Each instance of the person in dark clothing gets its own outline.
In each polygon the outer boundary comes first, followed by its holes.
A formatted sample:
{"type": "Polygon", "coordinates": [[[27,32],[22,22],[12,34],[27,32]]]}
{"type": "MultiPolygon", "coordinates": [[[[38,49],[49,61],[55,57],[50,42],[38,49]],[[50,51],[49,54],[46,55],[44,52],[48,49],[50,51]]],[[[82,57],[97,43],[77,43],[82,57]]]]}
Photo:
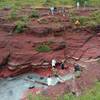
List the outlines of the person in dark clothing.
{"type": "Polygon", "coordinates": [[[62,70],[66,67],[64,67],[65,60],[62,60],[61,63],[61,68],[62,70]]]}
{"type": "Polygon", "coordinates": [[[57,7],[54,7],[54,12],[57,12],[57,7]]]}
{"type": "Polygon", "coordinates": [[[81,66],[79,64],[75,64],[74,66],[74,70],[75,72],[80,71],[81,71],[81,66]]]}
{"type": "Polygon", "coordinates": [[[75,64],[74,67],[75,77],[79,78],[81,75],[81,70],[82,72],[81,67],[79,64],[75,64]]]}

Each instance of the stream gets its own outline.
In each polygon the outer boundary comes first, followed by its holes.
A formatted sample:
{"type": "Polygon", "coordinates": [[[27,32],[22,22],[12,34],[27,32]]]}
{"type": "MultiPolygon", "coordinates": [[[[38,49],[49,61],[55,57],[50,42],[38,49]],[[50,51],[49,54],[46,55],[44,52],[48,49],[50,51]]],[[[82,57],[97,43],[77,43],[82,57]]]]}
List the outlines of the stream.
{"type": "MultiPolygon", "coordinates": [[[[48,86],[41,84],[33,82],[35,81],[42,82],[47,84],[47,77],[42,77],[37,74],[32,73],[28,73],[26,74],[20,75],[16,77],[11,78],[11,77],[4,79],[0,79],[0,99],[5,100],[20,100],[23,94],[23,92],[24,92],[30,88],[32,87],[39,88],[48,88],[48,86]]],[[[64,81],[69,80],[73,78],[73,74],[70,74],[66,75],[59,78],[62,78],[64,81]]],[[[59,82],[58,78],[54,77],[52,77],[52,86],[55,85],[59,82]]]]}

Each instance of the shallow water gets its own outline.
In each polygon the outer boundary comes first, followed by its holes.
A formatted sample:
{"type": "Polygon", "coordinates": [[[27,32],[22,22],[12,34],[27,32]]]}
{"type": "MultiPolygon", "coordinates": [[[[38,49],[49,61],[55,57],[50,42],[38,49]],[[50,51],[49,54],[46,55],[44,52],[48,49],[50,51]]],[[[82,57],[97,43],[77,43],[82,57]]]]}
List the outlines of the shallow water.
{"type": "MultiPolygon", "coordinates": [[[[16,77],[3,79],[0,79],[0,100],[20,100],[21,96],[22,97],[24,90],[25,92],[28,88],[29,90],[29,87],[35,86],[37,88],[47,88],[48,86],[42,84],[34,83],[34,81],[43,82],[43,83],[47,83],[47,78],[45,77],[42,79],[40,79],[40,76],[36,74],[31,73],[27,73],[27,74],[20,75],[16,77]]],[[[72,74],[71,74],[61,77],[64,81],[69,80],[72,78],[72,74]]],[[[58,83],[59,79],[55,77],[52,77],[52,85],[56,85],[58,83]]]]}
{"type": "MultiPolygon", "coordinates": [[[[39,81],[37,80],[41,81],[40,78],[41,77],[35,74],[33,74],[27,73],[29,74],[25,74],[12,78],[1,79],[0,82],[0,100],[1,100],[2,97],[2,100],[20,100],[20,98],[25,90],[26,90],[30,87],[34,85],[36,87],[41,87],[46,88],[46,86],[39,84],[33,83],[35,82],[26,81],[26,79],[30,79],[27,77],[30,76],[32,77],[32,80],[36,80],[39,81]]],[[[41,80],[44,82],[46,79],[41,80]]]]}

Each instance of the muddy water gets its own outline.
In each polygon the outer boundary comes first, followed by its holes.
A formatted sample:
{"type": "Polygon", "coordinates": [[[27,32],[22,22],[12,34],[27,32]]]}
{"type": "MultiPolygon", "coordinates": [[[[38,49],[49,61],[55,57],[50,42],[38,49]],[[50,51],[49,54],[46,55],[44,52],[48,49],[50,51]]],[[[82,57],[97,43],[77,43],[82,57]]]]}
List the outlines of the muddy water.
{"type": "MultiPolygon", "coordinates": [[[[48,86],[42,84],[36,83],[34,83],[34,81],[43,82],[43,83],[47,83],[47,78],[45,77],[41,79],[39,75],[30,73],[26,73],[28,74],[24,74],[16,77],[3,79],[0,79],[0,100],[1,100],[2,97],[2,100],[20,100],[20,99],[22,96],[23,92],[31,87],[35,86],[37,88],[47,88],[48,86]]],[[[59,78],[61,78],[65,81],[66,80],[70,80],[73,76],[74,75],[70,74],[62,77],[59,78]]],[[[59,80],[57,78],[53,77],[52,78],[52,85],[56,85],[59,80]]]]}

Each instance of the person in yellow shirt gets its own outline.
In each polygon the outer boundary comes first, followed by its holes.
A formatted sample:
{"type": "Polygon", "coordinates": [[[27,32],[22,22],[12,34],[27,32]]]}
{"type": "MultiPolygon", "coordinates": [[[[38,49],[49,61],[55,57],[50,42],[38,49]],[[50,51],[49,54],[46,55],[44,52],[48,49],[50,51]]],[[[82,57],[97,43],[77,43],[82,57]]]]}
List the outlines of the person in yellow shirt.
{"type": "Polygon", "coordinates": [[[78,20],[76,20],[74,24],[75,24],[75,25],[77,29],[80,25],[80,21],[78,20]]]}

